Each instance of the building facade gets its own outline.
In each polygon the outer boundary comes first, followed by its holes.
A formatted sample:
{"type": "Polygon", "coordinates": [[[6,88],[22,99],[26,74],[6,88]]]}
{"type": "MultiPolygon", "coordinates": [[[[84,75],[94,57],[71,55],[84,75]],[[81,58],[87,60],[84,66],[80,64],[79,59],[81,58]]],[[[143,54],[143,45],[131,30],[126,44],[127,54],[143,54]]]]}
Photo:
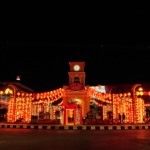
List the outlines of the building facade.
{"type": "Polygon", "coordinates": [[[18,82],[0,82],[0,91],[4,91],[1,93],[0,94],[0,121],[5,120],[7,119],[8,103],[12,96],[13,94],[15,98],[15,96],[17,92],[26,93],[35,93],[33,92],[35,91],[30,88],[18,82]]]}
{"type": "Polygon", "coordinates": [[[119,118],[119,115],[125,115],[125,123],[142,123],[143,119],[146,114],[146,107],[150,106],[149,100],[150,96],[150,84],[139,84],[117,85],[109,85],[105,86],[103,85],[93,86],[85,85],[85,79],[86,75],[84,71],[85,62],[69,62],[70,67],[70,71],[68,72],[69,80],[69,85],[63,85],[63,88],[56,89],[52,91],[47,91],[43,93],[36,93],[31,89],[19,83],[0,83],[3,86],[0,90],[0,103],[7,104],[7,122],[15,122],[22,117],[22,122],[30,123],[35,116],[37,116],[38,120],[54,120],[58,118],[57,114],[60,113],[59,117],[61,124],[70,124],[74,125],[81,124],[83,118],[88,118],[90,111],[90,102],[93,102],[98,107],[102,108],[102,112],[101,120],[107,120],[111,118],[113,122],[118,122],[119,118]],[[2,97],[7,95],[11,96],[7,101],[2,99],[2,97]],[[110,114],[112,114],[112,119],[110,115],[110,114]]]}

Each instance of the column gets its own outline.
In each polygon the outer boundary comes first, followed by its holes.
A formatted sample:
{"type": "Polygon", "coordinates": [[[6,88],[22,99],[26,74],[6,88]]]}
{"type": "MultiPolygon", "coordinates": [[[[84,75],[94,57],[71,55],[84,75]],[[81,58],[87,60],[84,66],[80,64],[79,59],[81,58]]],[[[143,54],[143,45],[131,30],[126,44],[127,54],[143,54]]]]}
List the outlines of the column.
{"type": "Polygon", "coordinates": [[[14,92],[13,99],[13,111],[12,118],[12,122],[15,122],[15,117],[16,105],[16,91],[13,87],[14,91],[13,94],[14,92]]]}
{"type": "Polygon", "coordinates": [[[81,111],[85,111],[83,113],[83,117],[87,117],[87,114],[90,110],[90,98],[88,90],[89,90],[89,85],[86,86],[87,90],[86,96],[84,102],[84,108],[82,109],[85,109],[81,111]]]}
{"type": "Polygon", "coordinates": [[[134,94],[135,94],[133,90],[133,102],[132,100],[133,105],[132,103],[133,109],[133,122],[136,123],[136,111],[135,100],[136,98],[134,94]]]}
{"type": "Polygon", "coordinates": [[[53,120],[53,113],[52,106],[50,106],[50,119],[53,120]]]}
{"type": "Polygon", "coordinates": [[[87,117],[87,113],[89,112],[90,108],[90,96],[86,96],[86,100],[84,102],[84,112],[83,117],[87,117]]]}

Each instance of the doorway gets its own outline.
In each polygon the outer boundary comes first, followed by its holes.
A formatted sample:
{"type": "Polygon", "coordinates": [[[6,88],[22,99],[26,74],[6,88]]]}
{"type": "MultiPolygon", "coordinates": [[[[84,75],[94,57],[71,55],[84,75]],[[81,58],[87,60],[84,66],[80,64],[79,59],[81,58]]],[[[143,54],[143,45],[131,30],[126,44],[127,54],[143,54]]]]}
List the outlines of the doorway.
{"type": "Polygon", "coordinates": [[[66,125],[74,125],[74,117],[75,119],[74,114],[74,109],[66,109],[66,125]]]}

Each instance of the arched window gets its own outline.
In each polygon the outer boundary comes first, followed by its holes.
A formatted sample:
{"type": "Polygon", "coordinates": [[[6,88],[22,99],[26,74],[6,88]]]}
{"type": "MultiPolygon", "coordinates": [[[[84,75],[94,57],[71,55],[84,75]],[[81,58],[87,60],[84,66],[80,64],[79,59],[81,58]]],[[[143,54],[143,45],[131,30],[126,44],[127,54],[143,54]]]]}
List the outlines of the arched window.
{"type": "Polygon", "coordinates": [[[123,93],[124,93],[124,92],[122,88],[118,88],[117,91],[118,94],[123,93]]]}
{"type": "Polygon", "coordinates": [[[74,77],[74,83],[80,83],[80,78],[78,77],[74,77]]]}

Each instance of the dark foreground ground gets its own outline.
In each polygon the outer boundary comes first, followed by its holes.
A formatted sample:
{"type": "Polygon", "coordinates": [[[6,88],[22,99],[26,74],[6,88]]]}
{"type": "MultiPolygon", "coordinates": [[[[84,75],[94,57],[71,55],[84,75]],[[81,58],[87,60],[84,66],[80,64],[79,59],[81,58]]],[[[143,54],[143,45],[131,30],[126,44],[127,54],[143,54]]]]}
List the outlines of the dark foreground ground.
{"type": "Polygon", "coordinates": [[[81,150],[79,149],[86,150],[93,150],[97,149],[106,150],[150,150],[150,130],[115,130],[110,131],[103,130],[105,131],[99,131],[95,130],[91,131],[85,130],[86,131],[80,130],[48,130],[26,129],[16,129],[0,128],[0,150],[81,150]]]}

